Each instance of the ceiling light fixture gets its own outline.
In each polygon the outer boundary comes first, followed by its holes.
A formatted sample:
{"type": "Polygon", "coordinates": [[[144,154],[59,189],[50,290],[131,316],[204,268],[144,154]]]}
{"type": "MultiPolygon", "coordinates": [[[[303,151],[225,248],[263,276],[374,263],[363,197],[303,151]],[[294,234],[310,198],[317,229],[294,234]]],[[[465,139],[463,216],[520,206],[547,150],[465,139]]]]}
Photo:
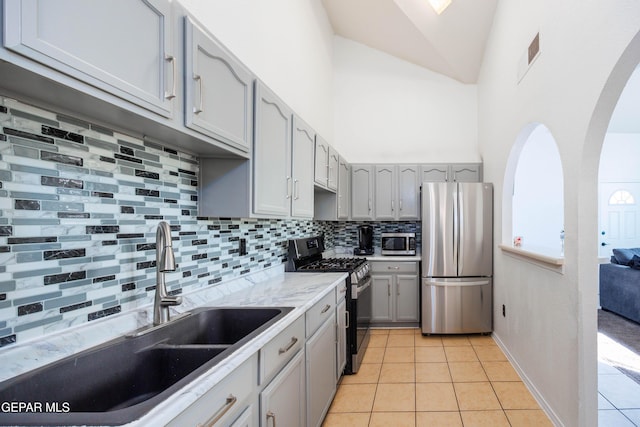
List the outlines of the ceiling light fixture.
{"type": "Polygon", "coordinates": [[[442,14],[447,7],[451,4],[452,0],[427,0],[438,15],[442,14]]]}

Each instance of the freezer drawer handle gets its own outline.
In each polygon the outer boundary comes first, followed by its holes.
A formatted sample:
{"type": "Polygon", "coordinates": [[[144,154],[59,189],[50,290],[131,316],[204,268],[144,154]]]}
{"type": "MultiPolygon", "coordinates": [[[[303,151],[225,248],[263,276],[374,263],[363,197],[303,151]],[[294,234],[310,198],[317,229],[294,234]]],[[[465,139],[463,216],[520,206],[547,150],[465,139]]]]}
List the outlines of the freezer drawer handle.
{"type": "Polygon", "coordinates": [[[387,268],[390,270],[398,270],[401,268],[398,266],[388,266],[387,268]]]}
{"type": "Polygon", "coordinates": [[[487,281],[482,281],[460,282],[453,282],[433,281],[425,281],[425,284],[433,286],[476,286],[487,285],[491,282],[487,281]]]}

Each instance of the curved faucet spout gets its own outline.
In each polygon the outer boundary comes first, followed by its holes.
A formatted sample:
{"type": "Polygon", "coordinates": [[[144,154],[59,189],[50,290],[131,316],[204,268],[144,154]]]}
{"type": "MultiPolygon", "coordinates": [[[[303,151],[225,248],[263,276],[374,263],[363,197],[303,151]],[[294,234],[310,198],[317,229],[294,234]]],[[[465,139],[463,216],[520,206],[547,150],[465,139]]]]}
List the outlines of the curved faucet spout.
{"type": "Polygon", "coordinates": [[[167,222],[163,221],[158,224],[156,235],[156,287],[154,301],[154,325],[158,325],[169,321],[169,306],[181,304],[182,300],[180,296],[170,296],[167,291],[165,281],[165,272],[176,270],[175,256],[172,245],[171,232],[170,226],[167,222]]]}

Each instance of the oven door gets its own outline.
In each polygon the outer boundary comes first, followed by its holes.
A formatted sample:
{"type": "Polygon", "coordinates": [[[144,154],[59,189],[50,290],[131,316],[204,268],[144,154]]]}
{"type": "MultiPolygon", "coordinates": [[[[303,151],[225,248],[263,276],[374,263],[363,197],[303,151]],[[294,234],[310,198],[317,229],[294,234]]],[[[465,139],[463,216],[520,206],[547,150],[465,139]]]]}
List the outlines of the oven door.
{"type": "Polygon", "coordinates": [[[355,307],[356,333],[355,348],[355,352],[352,356],[352,368],[353,374],[357,372],[361,363],[370,339],[370,325],[372,310],[372,290],[371,285],[372,281],[371,277],[367,277],[354,289],[352,303],[355,307]]]}

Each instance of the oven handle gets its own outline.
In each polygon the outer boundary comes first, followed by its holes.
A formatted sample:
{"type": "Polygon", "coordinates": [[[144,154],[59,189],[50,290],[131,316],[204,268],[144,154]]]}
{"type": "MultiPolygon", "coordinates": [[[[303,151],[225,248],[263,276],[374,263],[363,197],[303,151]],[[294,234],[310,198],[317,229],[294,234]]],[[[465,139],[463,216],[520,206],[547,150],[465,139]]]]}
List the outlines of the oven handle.
{"type": "Polygon", "coordinates": [[[361,286],[357,286],[356,289],[355,296],[353,296],[353,299],[357,299],[359,294],[360,294],[364,291],[371,286],[372,282],[372,278],[370,277],[369,276],[361,286]]]}

